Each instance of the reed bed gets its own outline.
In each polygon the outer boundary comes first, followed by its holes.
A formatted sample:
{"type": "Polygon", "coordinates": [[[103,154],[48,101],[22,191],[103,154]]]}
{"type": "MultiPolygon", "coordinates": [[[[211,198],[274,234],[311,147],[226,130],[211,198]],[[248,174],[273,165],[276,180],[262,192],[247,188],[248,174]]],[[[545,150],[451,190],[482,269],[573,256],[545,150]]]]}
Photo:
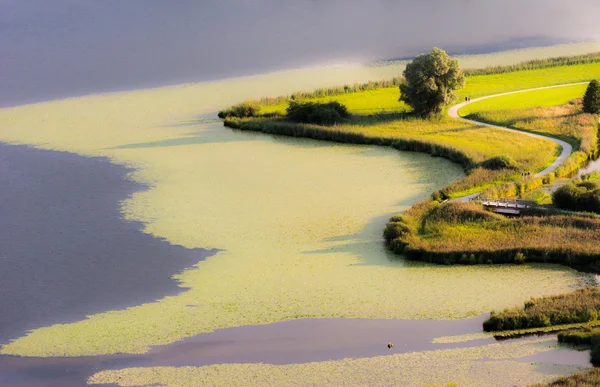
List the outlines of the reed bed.
{"type": "Polygon", "coordinates": [[[534,170],[541,169],[552,162],[558,149],[552,142],[525,136],[518,136],[505,132],[444,118],[424,120],[407,116],[403,118],[394,115],[388,123],[388,115],[368,117],[363,116],[347,123],[330,126],[296,123],[283,119],[229,118],[225,119],[225,125],[231,128],[297,137],[302,137],[344,143],[390,146],[396,149],[428,153],[434,156],[443,157],[462,165],[468,173],[467,178],[452,184],[434,195],[442,200],[467,194],[513,179],[520,174],[514,170],[534,170]],[[506,169],[497,170],[483,167],[487,161],[496,157],[498,153],[503,154],[513,160],[515,164],[506,169]]]}
{"type": "MultiPolygon", "coordinates": [[[[587,287],[571,293],[539,298],[533,298],[522,308],[507,309],[500,312],[492,312],[488,320],[484,322],[483,327],[485,331],[496,331],[522,329],[553,326],[566,324],[591,322],[597,321],[600,313],[600,289],[593,287],[587,287]]],[[[568,341],[572,342],[581,341],[590,343],[594,334],[579,333],[575,334],[562,335],[563,342],[568,341]]]]}
{"type": "Polygon", "coordinates": [[[566,377],[562,377],[552,382],[545,384],[536,384],[528,386],[530,387],[596,387],[600,385],[600,369],[595,368],[588,371],[584,372],[577,373],[566,377]]]}
{"type": "MultiPolygon", "coordinates": [[[[403,232],[396,235],[389,231],[385,236],[391,251],[410,259],[442,264],[497,264],[534,262],[557,263],[571,266],[592,264],[600,260],[600,245],[596,242],[600,237],[600,219],[586,216],[568,216],[550,213],[539,216],[528,216],[512,219],[484,210],[480,204],[451,202],[444,204],[431,201],[416,204],[403,215],[402,220],[410,232],[403,232]]],[[[393,227],[398,221],[393,217],[387,227],[393,227]]]]}

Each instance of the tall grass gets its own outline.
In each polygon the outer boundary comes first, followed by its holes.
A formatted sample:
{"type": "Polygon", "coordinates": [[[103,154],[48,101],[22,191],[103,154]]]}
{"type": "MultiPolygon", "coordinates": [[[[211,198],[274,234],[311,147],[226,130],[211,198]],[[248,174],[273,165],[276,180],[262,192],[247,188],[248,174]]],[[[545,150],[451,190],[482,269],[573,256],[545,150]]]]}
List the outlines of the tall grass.
{"type": "Polygon", "coordinates": [[[231,128],[298,137],[303,137],[345,143],[390,146],[396,149],[422,152],[449,159],[462,165],[468,173],[467,179],[456,182],[436,193],[436,197],[442,200],[476,191],[514,178],[520,174],[514,170],[539,169],[550,163],[554,156],[556,147],[553,143],[525,136],[517,137],[510,133],[505,132],[444,118],[432,120],[423,120],[407,116],[383,115],[371,117],[358,117],[349,123],[332,126],[323,126],[290,122],[284,119],[239,119],[231,117],[225,120],[225,125],[231,128]],[[508,168],[497,170],[498,163],[488,161],[496,158],[496,151],[505,154],[510,165],[500,165],[508,168]]]}
{"type": "Polygon", "coordinates": [[[478,69],[465,69],[464,71],[467,76],[483,75],[498,74],[510,72],[514,72],[528,70],[532,70],[556,67],[578,65],[592,63],[600,63],[600,52],[592,53],[574,56],[564,56],[545,59],[537,59],[526,61],[511,65],[489,66],[478,69]]]}
{"type": "MultiPolygon", "coordinates": [[[[488,320],[483,323],[484,331],[496,331],[534,328],[576,323],[583,323],[597,321],[600,313],[600,289],[593,287],[588,287],[572,293],[540,298],[534,298],[527,302],[523,308],[507,309],[498,313],[492,312],[488,320]]],[[[567,339],[576,340],[571,334],[567,339]]],[[[577,339],[585,340],[583,335],[577,339]]],[[[562,338],[566,340],[567,335],[562,338]]]]}
{"type": "Polygon", "coordinates": [[[274,97],[264,97],[257,101],[261,105],[267,106],[276,105],[289,102],[291,100],[302,100],[336,96],[386,88],[394,88],[399,86],[403,81],[403,77],[395,77],[390,79],[375,81],[371,81],[364,83],[360,83],[348,84],[326,88],[318,88],[312,91],[307,92],[303,91],[295,92],[290,95],[274,97]]]}
{"type": "Polygon", "coordinates": [[[409,259],[418,260],[441,264],[494,264],[536,262],[558,263],[571,266],[592,264],[600,260],[600,245],[596,242],[600,237],[600,219],[586,216],[569,216],[553,214],[523,217],[511,219],[484,210],[479,203],[452,203],[423,202],[415,205],[402,216],[410,232],[393,237],[387,236],[388,244],[392,251],[409,259]]]}
{"type": "Polygon", "coordinates": [[[562,377],[554,381],[547,384],[538,384],[528,386],[530,387],[595,387],[600,386],[600,369],[596,368],[588,371],[577,373],[566,377],[562,377]]]}
{"type": "Polygon", "coordinates": [[[590,345],[592,337],[600,334],[600,329],[590,329],[578,330],[572,331],[562,332],[558,334],[558,341],[562,343],[567,343],[577,345],[590,345]]]}

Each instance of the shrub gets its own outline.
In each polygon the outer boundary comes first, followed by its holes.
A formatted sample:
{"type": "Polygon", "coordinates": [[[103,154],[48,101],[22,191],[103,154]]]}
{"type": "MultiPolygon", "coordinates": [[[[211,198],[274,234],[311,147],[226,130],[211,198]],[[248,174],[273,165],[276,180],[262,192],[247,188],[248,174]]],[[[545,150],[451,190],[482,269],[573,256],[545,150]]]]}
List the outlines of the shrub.
{"type": "Polygon", "coordinates": [[[499,156],[493,157],[482,162],[479,165],[484,168],[492,170],[500,170],[505,169],[518,170],[519,168],[518,164],[510,157],[506,155],[501,155],[499,156]]]}
{"type": "Polygon", "coordinates": [[[221,118],[233,117],[242,118],[254,117],[258,115],[260,109],[258,105],[252,102],[245,102],[240,104],[231,107],[218,113],[218,117],[221,118]]]}
{"type": "Polygon", "coordinates": [[[409,226],[404,223],[398,222],[391,222],[386,225],[384,230],[383,235],[387,243],[397,238],[407,234],[411,234],[411,230],[409,226]]]}
{"type": "Polygon", "coordinates": [[[555,206],[559,208],[577,211],[600,212],[600,180],[592,180],[588,177],[585,179],[576,180],[562,186],[553,193],[553,201],[555,206]]]}
{"type": "Polygon", "coordinates": [[[587,113],[595,114],[600,113],[600,83],[596,80],[592,80],[589,84],[586,90],[585,94],[583,98],[583,111],[587,113]]]}
{"type": "Polygon", "coordinates": [[[290,101],[287,111],[287,118],[293,121],[303,123],[309,123],[323,125],[329,125],[340,122],[344,118],[350,117],[346,106],[336,101],[326,103],[304,102],[290,101]]]}
{"type": "Polygon", "coordinates": [[[401,215],[393,215],[389,220],[389,222],[397,222],[406,223],[406,219],[401,215]]]}

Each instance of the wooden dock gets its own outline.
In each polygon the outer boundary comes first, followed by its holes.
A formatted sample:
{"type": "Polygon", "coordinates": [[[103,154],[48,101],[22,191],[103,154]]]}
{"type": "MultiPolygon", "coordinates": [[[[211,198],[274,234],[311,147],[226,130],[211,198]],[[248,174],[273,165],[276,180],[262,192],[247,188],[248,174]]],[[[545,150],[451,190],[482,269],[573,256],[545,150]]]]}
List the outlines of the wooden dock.
{"type": "Polygon", "coordinates": [[[482,203],[484,207],[488,208],[497,213],[511,215],[519,215],[522,210],[528,208],[536,208],[536,203],[532,201],[523,200],[517,199],[504,199],[492,198],[480,197],[476,197],[471,200],[473,201],[477,201],[482,203]]]}

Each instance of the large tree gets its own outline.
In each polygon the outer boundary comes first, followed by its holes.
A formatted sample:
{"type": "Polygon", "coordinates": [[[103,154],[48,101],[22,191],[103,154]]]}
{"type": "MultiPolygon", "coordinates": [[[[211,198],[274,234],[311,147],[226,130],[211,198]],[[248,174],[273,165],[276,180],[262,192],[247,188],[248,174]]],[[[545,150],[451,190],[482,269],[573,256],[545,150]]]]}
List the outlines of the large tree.
{"type": "Polygon", "coordinates": [[[584,112],[589,113],[595,114],[600,113],[600,83],[596,80],[592,80],[589,84],[586,90],[585,94],[583,98],[583,108],[584,112]]]}
{"type": "Polygon", "coordinates": [[[417,56],[412,62],[407,65],[404,71],[405,83],[400,85],[400,100],[411,106],[416,114],[424,116],[442,112],[442,106],[449,104],[455,100],[454,90],[464,87],[465,83],[465,77],[456,59],[451,59],[445,51],[436,47],[430,53],[417,56]]]}

